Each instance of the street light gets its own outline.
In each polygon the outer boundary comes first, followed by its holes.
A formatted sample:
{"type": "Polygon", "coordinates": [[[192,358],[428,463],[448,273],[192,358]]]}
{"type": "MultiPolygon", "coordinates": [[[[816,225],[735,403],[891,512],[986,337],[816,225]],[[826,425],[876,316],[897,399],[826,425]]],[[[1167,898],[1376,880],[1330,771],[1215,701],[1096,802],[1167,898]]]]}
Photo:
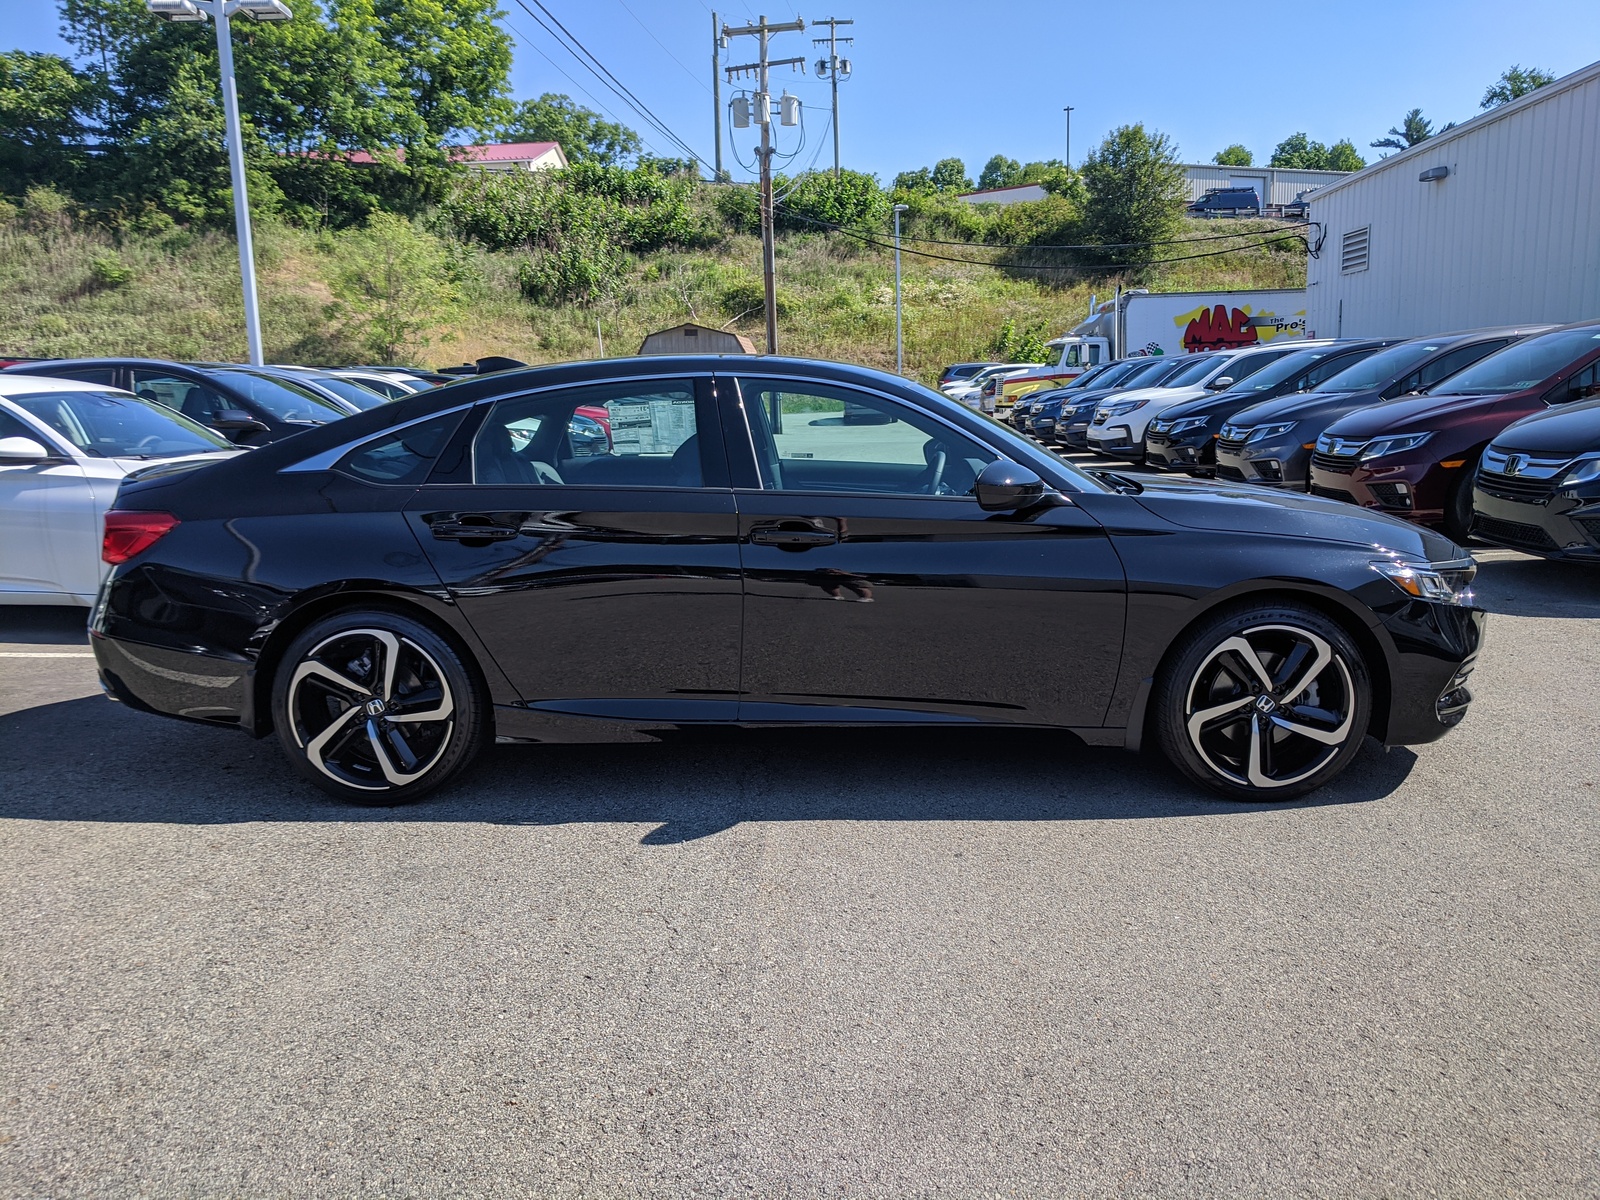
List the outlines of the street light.
{"type": "Polygon", "coordinates": [[[250,363],[257,366],[264,363],[241,133],[231,40],[230,17],[241,13],[257,21],[282,21],[292,19],[291,10],[280,0],[147,0],[147,10],[153,15],[175,22],[201,22],[212,18],[216,28],[236,226],[243,287],[243,295],[250,363]]]}
{"type": "Polygon", "coordinates": [[[903,374],[903,340],[901,284],[900,223],[902,213],[908,210],[908,205],[902,203],[893,205],[894,223],[895,292],[897,359],[897,373],[903,374]]]}

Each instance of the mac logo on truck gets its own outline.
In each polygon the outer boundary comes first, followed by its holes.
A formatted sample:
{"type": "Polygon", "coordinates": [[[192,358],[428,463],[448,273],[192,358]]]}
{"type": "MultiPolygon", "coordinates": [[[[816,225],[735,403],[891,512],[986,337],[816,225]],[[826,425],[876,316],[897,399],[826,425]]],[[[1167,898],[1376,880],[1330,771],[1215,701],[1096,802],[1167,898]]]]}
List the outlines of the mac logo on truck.
{"type": "Polygon", "coordinates": [[[1183,327],[1182,346],[1187,353],[1247,347],[1279,337],[1304,337],[1306,329],[1305,315],[1303,311],[1286,320],[1266,311],[1252,317],[1249,308],[1219,305],[1203,306],[1175,317],[1174,324],[1183,327]]]}

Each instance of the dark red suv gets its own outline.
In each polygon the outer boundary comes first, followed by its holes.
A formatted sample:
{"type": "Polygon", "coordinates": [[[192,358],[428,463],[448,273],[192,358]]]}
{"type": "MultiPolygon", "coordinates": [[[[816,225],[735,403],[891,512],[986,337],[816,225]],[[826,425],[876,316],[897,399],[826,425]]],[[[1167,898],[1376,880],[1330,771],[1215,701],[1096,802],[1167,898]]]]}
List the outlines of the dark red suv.
{"type": "Polygon", "coordinates": [[[1311,462],[1309,490],[1317,495],[1350,501],[1431,526],[1442,526],[1457,541],[1466,539],[1471,524],[1473,479],[1481,454],[1492,439],[1513,422],[1552,406],[1600,396],[1600,319],[1569,325],[1519,341],[1477,362],[1414,399],[1390,402],[1357,411],[1335,422],[1318,439],[1311,462]]]}

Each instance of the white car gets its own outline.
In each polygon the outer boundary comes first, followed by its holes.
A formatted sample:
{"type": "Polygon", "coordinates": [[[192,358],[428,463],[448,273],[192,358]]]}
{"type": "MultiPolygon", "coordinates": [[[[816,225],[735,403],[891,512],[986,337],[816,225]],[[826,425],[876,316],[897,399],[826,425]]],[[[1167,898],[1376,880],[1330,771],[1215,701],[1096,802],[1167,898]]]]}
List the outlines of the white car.
{"type": "MultiPolygon", "coordinates": [[[[985,368],[966,380],[947,385],[944,391],[947,396],[971,408],[978,409],[984,385],[997,375],[1011,376],[1029,370],[1030,366],[1026,364],[1000,364],[985,368]]],[[[992,407],[985,411],[992,411],[992,407]]]]}
{"type": "Polygon", "coordinates": [[[101,558],[104,518],[126,476],[179,463],[204,465],[242,452],[223,437],[169,408],[115,388],[66,379],[0,374],[0,604],[92,605],[106,568],[101,558]]]}
{"type": "Polygon", "coordinates": [[[1145,457],[1144,438],[1150,420],[1172,406],[1230,387],[1271,362],[1310,344],[1302,339],[1284,339],[1273,345],[1199,353],[1193,356],[1195,361],[1168,378],[1160,387],[1137,389],[1115,395],[1098,407],[1086,434],[1089,449],[1107,456],[1141,463],[1145,457]]]}

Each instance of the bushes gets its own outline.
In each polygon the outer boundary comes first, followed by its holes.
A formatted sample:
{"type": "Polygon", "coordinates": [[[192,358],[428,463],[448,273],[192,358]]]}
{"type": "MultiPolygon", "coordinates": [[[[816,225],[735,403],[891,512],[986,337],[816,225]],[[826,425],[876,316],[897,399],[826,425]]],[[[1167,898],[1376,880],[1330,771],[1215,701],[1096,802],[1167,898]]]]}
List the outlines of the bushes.
{"type": "Polygon", "coordinates": [[[816,232],[820,227],[830,225],[856,229],[882,230],[889,217],[891,203],[874,176],[845,169],[836,180],[831,172],[814,172],[803,175],[792,181],[780,176],[774,182],[774,193],[784,197],[775,212],[775,224],[779,229],[816,232]]]}

